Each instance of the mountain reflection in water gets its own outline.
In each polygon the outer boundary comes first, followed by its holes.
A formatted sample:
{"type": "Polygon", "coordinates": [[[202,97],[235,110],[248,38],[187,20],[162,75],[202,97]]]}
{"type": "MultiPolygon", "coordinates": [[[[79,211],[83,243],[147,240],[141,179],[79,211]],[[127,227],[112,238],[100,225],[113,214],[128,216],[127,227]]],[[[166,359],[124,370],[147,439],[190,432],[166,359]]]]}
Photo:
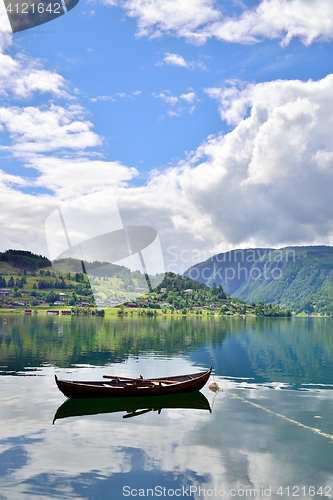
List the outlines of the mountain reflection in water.
{"type": "Polygon", "coordinates": [[[215,375],[238,378],[249,378],[255,383],[280,382],[297,389],[307,384],[333,385],[333,338],[331,334],[333,320],[329,318],[249,318],[185,317],[178,315],[155,318],[132,317],[120,318],[65,317],[61,318],[38,316],[17,316],[9,317],[6,325],[0,316],[0,375],[21,375],[50,365],[65,368],[84,366],[100,367],[127,362],[130,358],[139,359],[143,356],[152,355],[157,358],[172,359],[180,354],[201,367],[213,366],[215,375]]]}

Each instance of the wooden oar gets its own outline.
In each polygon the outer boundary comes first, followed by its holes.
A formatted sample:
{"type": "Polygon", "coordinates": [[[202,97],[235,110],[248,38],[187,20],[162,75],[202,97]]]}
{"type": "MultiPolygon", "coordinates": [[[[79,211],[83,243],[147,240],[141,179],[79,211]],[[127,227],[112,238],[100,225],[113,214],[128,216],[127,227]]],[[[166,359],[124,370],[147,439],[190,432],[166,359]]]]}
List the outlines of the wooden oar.
{"type": "Polygon", "coordinates": [[[132,412],[122,416],[124,417],[122,418],[129,418],[144,414],[153,410],[151,409],[147,409],[139,411],[135,410],[132,412]]]}
{"type": "Polygon", "coordinates": [[[103,375],[103,378],[114,379],[114,380],[119,379],[119,380],[138,381],[142,381],[143,383],[152,382],[158,382],[172,384],[178,383],[178,381],[163,380],[157,379],[159,380],[152,379],[136,378],[120,377],[105,375],[103,375]]]}
{"type": "Polygon", "coordinates": [[[116,376],[103,375],[103,378],[115,379],[116,381],[116,379],[123,380],[146,380],[142,378],[141,377],[137,378],[130,378],[126,377],[116,376]]]}

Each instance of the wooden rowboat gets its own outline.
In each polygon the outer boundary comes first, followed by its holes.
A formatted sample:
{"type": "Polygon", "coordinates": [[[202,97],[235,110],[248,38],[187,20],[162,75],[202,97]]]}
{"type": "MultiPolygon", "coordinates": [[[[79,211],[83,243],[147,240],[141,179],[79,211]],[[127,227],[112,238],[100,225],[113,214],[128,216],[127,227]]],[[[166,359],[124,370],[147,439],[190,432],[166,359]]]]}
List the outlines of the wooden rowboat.
{"type": "Polygon", "coordinates": [[[140,378],[134,378],[118,377],[106,375],[102,377],[109,381],[76,381],[60,380],[55,376],[56,383],[60,391],[68,398],[102,398],[152,396],[158,396],[188,392],[199,391],[207,382],[212,370],[212,366],[208,371],[191,374],[161,378],[145,379],[141,376],[140,378]]]}
{"type": "Polygon", "coordinates": [[[144,414],[148,412],[155,412],[159,415],[163,409],[181,409],[204,410],[211,412],[210,404],[205,396],[201,392],[197,392],[184,393],[150,397],[126,398],[103,398],[67,399],[58,409],[53,420],[53,424],[57,420],[72,417],[83,417],[92,415],[118,413],[124,413],[123,418],[126,419],[144,414]]]}

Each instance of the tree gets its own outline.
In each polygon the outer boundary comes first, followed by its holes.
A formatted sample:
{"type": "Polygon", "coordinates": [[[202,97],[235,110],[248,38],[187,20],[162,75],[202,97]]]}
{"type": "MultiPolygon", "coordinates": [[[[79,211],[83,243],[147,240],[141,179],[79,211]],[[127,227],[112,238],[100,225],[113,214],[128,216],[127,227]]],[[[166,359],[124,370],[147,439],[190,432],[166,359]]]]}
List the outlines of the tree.
{"type": "Polygon", "coordinates": [[[59,300],[60,298],[59,294],[55,294],[52,290],[47,296],[45,300],[51,304],[55,303],[54,302],[59,300]]]}
{"type": "Polygon", "coordinates": [[[263,316],[264,314],[264,303],[261,301],[259,301],[256,306],[255,309],[255,314],[258,316],[263,316]]]}
{"type": "Polygon", "coordinates": [[[225,293],[221,284],[220,284],[218,288],[218,298],[221,299],[226,299],[227,297],[226,293],[225,293]]]}

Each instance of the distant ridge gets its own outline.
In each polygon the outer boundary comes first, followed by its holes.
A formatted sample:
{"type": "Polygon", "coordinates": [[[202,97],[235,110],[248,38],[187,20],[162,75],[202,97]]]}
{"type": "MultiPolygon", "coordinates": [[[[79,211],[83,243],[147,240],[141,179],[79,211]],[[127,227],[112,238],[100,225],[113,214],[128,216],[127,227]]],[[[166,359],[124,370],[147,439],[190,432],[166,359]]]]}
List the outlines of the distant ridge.
{"type": "Polygon", "coordinates": [[[322,314],[333,314],[333,247],[327,246],[294,246],[278,249],[266,248],[238,249],[216,255],[207,260],[188,269],[184,275],[209,286],[222,285],[226,293],[238,297],[247,302],[259,302],[270,303],[292,308],[296,312],[304,311],[309,313],[318,312],[322,314]]]}
{"type": "Polygon", "coordinates": [[[82,264],[83,263],[85,269],[89,270],[90,274],[97,276],[102,275],[112,277],[119,273],[130,273],[130,270],[124,266],[97,261],[91,262],[85,261],[81,261],[77,259],[69,258],[57,260],[52,263],[47,257],[35,254],[31,251],[10,249],[0,253],[0,264],[2,262],[8,264],[14,268],[23,270],[34,271],[48,267],[54,267],[55,270],[61,272],[70,272],[74,273],[83,271],[82,264]]]}
{"type": "Polygon", "coordinates": [[[51,266],[52,264],[50,260],[45,257],[41,255],[36,255],[30,251],[10,249],[4,252],[0,252],[0,262],[5,262],[12,266],[17,268],[31,270],[35,270],[51,266]]]}

